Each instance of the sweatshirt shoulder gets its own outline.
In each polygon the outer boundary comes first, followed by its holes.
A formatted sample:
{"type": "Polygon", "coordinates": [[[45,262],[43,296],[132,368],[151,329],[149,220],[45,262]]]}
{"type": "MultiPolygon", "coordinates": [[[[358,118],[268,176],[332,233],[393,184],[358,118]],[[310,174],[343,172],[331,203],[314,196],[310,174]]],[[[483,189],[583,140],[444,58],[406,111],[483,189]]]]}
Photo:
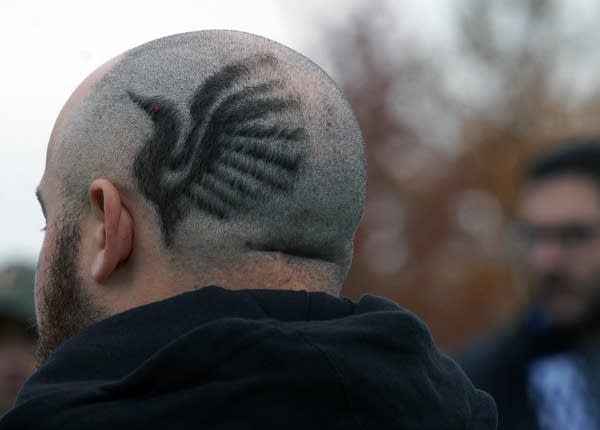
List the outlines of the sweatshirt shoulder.
{"type": "Polygon", "coordinates": [[[412,313],[387,300],[368,295],[356,304],[355,314],[341,320],[294,326],[288,329],[297,331],[305,343],[319,352],[325,360],[343,388],[349,406],[354,412],[359,428],[382,428],[425,429],[430,428],[461,429],[465,428],[496,429],[496,413],[494,401],[487,394],[475,389],[469,380],[456,363],[437,348],[426,325],[412,313]]]}

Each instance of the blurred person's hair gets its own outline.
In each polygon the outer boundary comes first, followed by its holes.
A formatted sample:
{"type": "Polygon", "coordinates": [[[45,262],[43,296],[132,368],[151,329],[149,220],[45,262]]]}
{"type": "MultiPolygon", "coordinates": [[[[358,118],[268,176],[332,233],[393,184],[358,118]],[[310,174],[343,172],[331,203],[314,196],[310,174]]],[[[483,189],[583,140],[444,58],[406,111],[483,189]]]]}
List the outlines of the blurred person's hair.
{"type": "Polygon", "coordinates": [[[11,328],[19,328],[28,336],[32,338],[36,338],[33,288],[35,273],[35,266],[22,263],[15,263],[0,267],[0,338],[3,335],[5,330],[11,328]]]}
{"type": "Polygon", "coordinates": [[[593,182],[600,187],[600,137],[574,137],[558,141],[549,149],[544,151],[534,159],[526,170],[523,179],[524,184],[533,184],[560,176],[571,175],[581,176],[593,182]]]}

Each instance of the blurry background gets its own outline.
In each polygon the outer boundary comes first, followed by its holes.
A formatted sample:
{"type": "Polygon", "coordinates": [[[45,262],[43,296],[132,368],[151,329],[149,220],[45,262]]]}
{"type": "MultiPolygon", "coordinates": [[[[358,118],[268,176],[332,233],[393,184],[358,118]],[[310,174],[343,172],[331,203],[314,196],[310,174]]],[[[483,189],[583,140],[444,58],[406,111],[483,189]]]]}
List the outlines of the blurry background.
{"type": "Polygon", "coordinates": [[[0,197],[0,263],[18,260],[33,264],[41,244],[43,219],[33,194],[42,173],[47,141],[58,111],[81,80],[104,61],[133,46],[164,35],[207,28],[229,28],[253,32],[280,41],[313,59],[327,70],[347,93],[363,127],[369,158],[368,208],[357,236],[355,260],[343,294],[354,299],[367,292],[389,296],[425,319],[440,346],[453,351],[470,341],[510,324],[527,302],[527,291],[516,275],[509,229],[519,172],[529,156],[552,138],[600,132],[600,51],[596,47],[600,34],[600,3],[593,0],[365,0],[343,1],[290,0],[285,2],[223,0],[219,2],[172,0],[166,3],[132,0],[98,2],[3,2],[0,6],[0,45],[3,55],[0,84],[0,197]]]}

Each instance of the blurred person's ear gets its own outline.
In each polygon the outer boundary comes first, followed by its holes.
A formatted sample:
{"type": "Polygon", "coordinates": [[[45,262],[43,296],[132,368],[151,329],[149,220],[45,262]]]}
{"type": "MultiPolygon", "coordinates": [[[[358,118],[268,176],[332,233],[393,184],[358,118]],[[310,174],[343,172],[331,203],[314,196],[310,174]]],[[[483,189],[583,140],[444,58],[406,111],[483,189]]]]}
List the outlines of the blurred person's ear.
{"type": "Polygon", "coordinates": [[[105,283],[121,262],[125,261],[131,254],[133,247],[134,224],[130,212],[123,206],[119,192],[110,181],[103,179],[97,179],[92,184],[89,191],[89,195],[93,219],[94,246],[91,270],[91,275],[97,283],[105,283]]]}

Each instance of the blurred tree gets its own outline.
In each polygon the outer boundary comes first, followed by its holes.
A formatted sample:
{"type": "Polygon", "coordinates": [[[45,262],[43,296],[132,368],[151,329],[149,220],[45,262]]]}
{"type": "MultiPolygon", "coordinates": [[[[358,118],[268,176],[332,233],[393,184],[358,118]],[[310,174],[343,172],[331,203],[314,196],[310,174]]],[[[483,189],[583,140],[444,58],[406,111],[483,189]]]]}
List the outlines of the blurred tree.
{"type": "MultiPolygon", "coordinates": [[[[559,0],[512,0],[504,2],[481,0],[456,1],[457,55],[432,57],[407,36],[399,36],[396,25],[397,11],[392,4],[381,0],[358,9],[350,21],[326,35],[332,46],[335,78],[347,94],[359,118],[367,144],[369,163],[368,201],[364,220],[357,234],[354,263],[343,292],[353,298],[367,292],[388,295],[424,318],[441,346],[453,350],[473,338],[510,323],[527,302],[527,292],[514,277],[509,258],[507,226],[513,211],[519,175],[527,159],[545,143],[567,135],[599,132],[600,97],[595,93],[582,94],[569,72],[571,64],[579,64],[573,56],[573,38],[560,29],[569,24],[559,0]]],[[[578,33],[576,38],[581,46],[592,36],[578,33]]]]}

